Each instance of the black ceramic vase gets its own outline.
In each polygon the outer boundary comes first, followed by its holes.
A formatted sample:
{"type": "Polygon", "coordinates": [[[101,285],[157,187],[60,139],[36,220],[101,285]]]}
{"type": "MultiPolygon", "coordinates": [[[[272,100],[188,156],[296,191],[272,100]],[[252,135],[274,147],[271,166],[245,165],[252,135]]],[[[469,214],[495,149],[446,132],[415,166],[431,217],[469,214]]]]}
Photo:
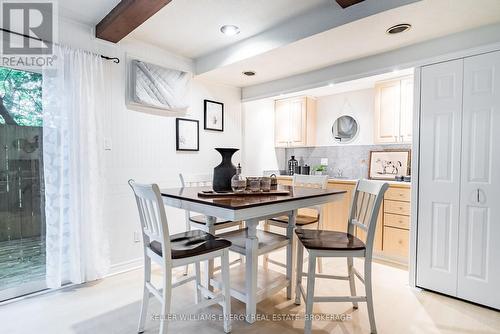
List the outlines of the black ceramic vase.
{"type": "Polygon", "coordinates": [[[213,190],[217,192],[231,191],[231,179],[236,173],[236,167],[233,165],[231,160],[234,153],[240,149],[232,148],[214,148],[222,155],[222,161],[219,165],[214,168],[213,181],[213,190]]]}

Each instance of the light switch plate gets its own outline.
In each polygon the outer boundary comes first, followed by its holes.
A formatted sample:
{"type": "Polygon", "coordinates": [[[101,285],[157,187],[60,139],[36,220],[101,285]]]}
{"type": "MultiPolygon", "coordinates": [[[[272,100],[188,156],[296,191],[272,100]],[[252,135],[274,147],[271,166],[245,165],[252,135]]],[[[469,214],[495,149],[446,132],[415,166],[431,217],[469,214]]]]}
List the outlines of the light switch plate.
{"type": "Polygon", "coordinates": [[[136,243],[140,242],[140,233],[136,231],[134,233],[134,242],[136,243]]]}
{"type": "Polygon", "coordinates": [[[107,150],[112,150],[112,142],[110,138],[109,137],[105,137],[104,140],[104,149],[107,150]]]}

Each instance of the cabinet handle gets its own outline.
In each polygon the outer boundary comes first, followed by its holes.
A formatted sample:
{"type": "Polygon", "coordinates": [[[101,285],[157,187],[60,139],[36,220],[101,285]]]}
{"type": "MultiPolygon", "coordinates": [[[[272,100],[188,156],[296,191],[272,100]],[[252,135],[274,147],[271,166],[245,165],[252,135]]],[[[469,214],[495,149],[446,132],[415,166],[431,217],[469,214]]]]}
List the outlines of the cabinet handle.
{"type": "Polygon", "coordinates": [[[480,203],[480,189],[477,189],[477,203],[480,203]]]}

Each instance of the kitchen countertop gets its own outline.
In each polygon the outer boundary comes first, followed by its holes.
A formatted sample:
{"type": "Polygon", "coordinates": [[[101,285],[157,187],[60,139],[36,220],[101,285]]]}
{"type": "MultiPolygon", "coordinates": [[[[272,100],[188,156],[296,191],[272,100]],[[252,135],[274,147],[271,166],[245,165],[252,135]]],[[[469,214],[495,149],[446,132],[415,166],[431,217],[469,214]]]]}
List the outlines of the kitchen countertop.
{"type": "MultiPolygon", "coordinates": [[[[358,180],[358,179],[341,178],[329,177],[328,182],[331,183],[355,184],[358,180]]],[[[410,188],[411,186],[411,182],[407,182],[387,180],[376,180],[382,182],[386,182],[390,185],[392,186],[410,188]]],[[[280,175],[276,177],[279,179],[286,180],[291,180],[293,176],[284,175],[280,175]]]]}

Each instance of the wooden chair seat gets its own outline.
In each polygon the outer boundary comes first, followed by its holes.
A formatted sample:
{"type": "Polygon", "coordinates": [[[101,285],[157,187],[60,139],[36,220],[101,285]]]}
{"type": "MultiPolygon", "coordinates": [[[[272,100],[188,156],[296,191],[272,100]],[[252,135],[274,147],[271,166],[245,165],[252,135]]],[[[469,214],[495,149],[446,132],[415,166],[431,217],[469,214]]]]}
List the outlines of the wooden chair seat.
{"type": "MultiPolygon", "coordinates": [[[[310,216],[304,215],[300,215],[299,213],[296,218],[296,224],[297,226],[301,226],[318,223],[319,221],[319,217],[310,216]]],[[[281,217],[276,217],[268,220],[275,222],[283,223],[284,224],[288,224],[288,216],[279,216],[281,217]]]]}
{"type": "Polygon", "coordinates": [[[306,249],[327,250],[333,250],[337,251],[348,250],[363,250],[366,248],[365,243],[356,237],[348,233],[336,231],[320,230],[314,230],[302,229],[300,230],[295,230],[296,235],[302,244],[306,249]]]}
{"type": "MultiPolygon", "coordinates": [[[[170,236],[171,248],[171,253],[172,259],[178,259],[206,254],[215,251],[231,247],[231,242],[227,240],[217,238],[210,234],[200,230],[192,230],[170,236]]],[[[161,243],[153,240],[150,245],[152,251],[162,257],[162,252],[161,243]]]]}
{"type": "MultiPolygon", "coordinates": [[[[194,216],[190,216],[189,219],[190,222],[203,225],[206,225],[206,217],[203,215],[198,215],[194,216]]],[[[214,225],[217,225],[229,223],[231,222],[230,220],[226,220],[218,219],[218,217],[214,225]]]]}

